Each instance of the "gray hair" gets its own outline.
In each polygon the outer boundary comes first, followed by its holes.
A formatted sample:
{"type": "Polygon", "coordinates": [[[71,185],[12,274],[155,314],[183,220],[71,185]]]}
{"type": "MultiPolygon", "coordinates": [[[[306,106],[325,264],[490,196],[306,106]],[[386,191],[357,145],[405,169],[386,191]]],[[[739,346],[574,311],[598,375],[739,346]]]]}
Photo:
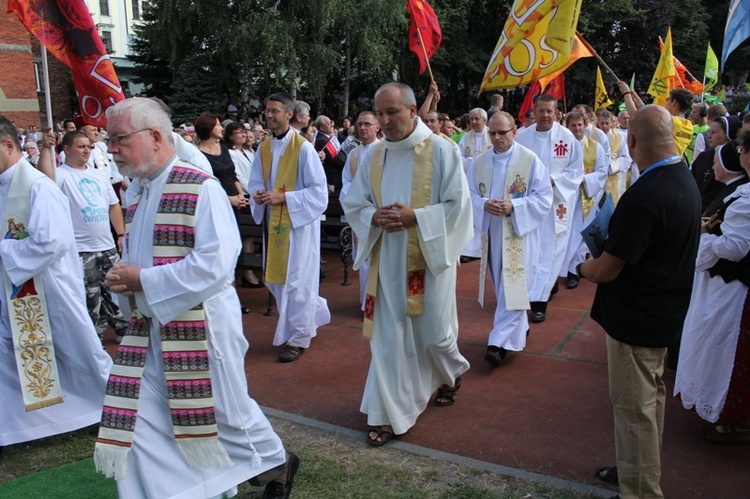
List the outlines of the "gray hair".
{"type": "Polygon", "coordinates": [[[479,113],[482,119],[487,120],[487,115],[486,111],[482,108],[477,107],[471,110],[470,109],[469,115],[471,116],[472,113],[479,113]]]}
{"type": "Polygon", "coordinates": [[[135,129],[152,129],[160,131],[164,141],[170,144],[174,144],[171,120],[168,112],[165,108],[163,104],[152,99],[140,97],[132,97],[119,102],[106,110],[106,116],[108,121],[117,118],[128,119],[128,123],[135,129]]]}
{"type": "Polygon", "coordinates": [[[391,88],[396,88],[399,92],[401,96],[403,105],[406,107],[416,106],[416,98],[413,90],[408,85],[398,82],[392,82],[383,85],[377,90],[375,94],[375,98],[377,98],[379,94],[391,88]]]}
{"type": "Polygon", "coordinates": [[[296,119],[298,115],[307,113],[308,115],[310,110],[310,105],[304,101],[300,100],[295,100],[293,106],[293,119],[296,119]]]}
{"type": "Polygon", "coordinates": [[[323,126],[327,126],[329,122],[327,120],[329,119],[324,115],[319,115],[315,120],[314,122],[314,126],[319,129],[323,126]]]}

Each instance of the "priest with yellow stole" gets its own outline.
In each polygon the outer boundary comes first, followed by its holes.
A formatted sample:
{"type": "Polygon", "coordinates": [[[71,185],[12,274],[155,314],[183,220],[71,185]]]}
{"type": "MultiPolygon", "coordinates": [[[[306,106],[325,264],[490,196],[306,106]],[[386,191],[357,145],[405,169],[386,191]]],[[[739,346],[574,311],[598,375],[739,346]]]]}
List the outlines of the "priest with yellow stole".
{"type": "Polygon", "coordinates": [[[256,223],[267,222],[266,259],[264,281],[274,296],[279,310],[279,318],[273,343],[276,346],[287,345],[279,357],[280,362],[292,362],[297,360],[309,346],[319,327],[330,322],[330,314],[326,300],[319,296],[319,273],[310,269],[318,269],[320,264],[320,217],[326,209],[328,201],[328,184],[320,159],[312,146],[303,136],[291,129],[289,123],[293,113],[294,100],[289,94],[277,93],[267,97],[265,114],[267,125],[273,136],[265,139],[259,147],[253,165],[247,191],[252,194],[251,209],[256,223]]]}
{"type": "Polygon", "coordinates": [[[367,415],[369,444],[378,446],[409,430],[426,407],[433,392],[438,391],[433,403],[440,406],[451,405],[469,364],[457,350],[458,324],[455,290],[457,262],[462,249],[472,236],[472,218],[469,191],[459,154],[451,144],[434,134],[417,117],[416,99],[411,88],[399,83],[388,83],[375,93],[375,107],[379,123],[387,139],[369,149],[361,161],[343,206],[348,220],[360,240],[354,269],[369,257],[370,263],[365,308],[364,334],[370,341],[372,357],[360,410],[367,415]]]}

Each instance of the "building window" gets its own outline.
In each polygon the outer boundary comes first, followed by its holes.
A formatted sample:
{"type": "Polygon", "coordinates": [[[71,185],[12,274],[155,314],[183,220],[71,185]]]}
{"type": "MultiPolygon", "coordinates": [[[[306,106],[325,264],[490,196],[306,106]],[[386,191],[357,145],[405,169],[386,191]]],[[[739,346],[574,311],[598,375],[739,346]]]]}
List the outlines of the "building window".
{"type": "Polygon", "coordinates": [[[109,4],[108,0],[101,0],[99,1],[100,9],[100,14],[103,16],[110,16],[109,4]]]}
{"type": "Polygon", "coordinates": [[[140,6],[140,0],[132,0],[132,13],[133,20],[139,20],[141,19],[140,6]]]}
{"type": "Polygon", "coordinates": [[[110,31],[102,31],[101,34],[101,38],[104,45],[106,49],[108,54],[109,54],[113,53],[112,42],[112,35],[110,31]]]}

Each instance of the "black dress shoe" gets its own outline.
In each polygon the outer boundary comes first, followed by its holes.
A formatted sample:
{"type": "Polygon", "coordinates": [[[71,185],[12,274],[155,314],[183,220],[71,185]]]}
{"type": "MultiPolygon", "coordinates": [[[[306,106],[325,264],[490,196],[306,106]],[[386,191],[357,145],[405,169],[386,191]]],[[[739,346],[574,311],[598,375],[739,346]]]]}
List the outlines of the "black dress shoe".
{"type": "Polygon", "coordinates": [[[250,313],[250,309],[247,307],[242,306],[241,308],[241,312],[244,316],[245,315],[250,313]]]}
{"type": "Polygon", "coordinates": [[[263,282],[259,281],[256,283],[251,283],[248,279],[243,276],[241,278],[242,287],[247,288],[260,288],[264,287],[264,286],[263,282]]]}
{"type": "Polygon", "coordinates": [[[477,257],[464,256],[460,256],[459,261],[461,262],[460,263],[464,264],[472,261],[479,260],[479,258],[477,257]]]}
{"type": "Polygon", "coordinates": [[[578,275],[569,272],[567,275],[566,288],[569,289],[575,289],[579,284],[580,279],[578,275]]]}
{"type": "Polygon", "coordinates": [[[285,483],[274,481],[268,483],[265,488],[261,499],[287,499],[290,497],[293,484],[294,477],[299,467],[300,462],[298,457],[294,453],[288,452],[286,475],[285,483]]]}
{"type": "Polygon", "coordinates": [[[540,323],[545,321],[546,319],[546,312],[536,311],[531,312],[529,319],[531,323],[540,323]]]}
{"type": "Polygon", "coordinates": [[[494,366],[498,366],[502,363],[506,356],[508,352],[504,348],[491,345],[487,347],[487,350],[484,357],[485,360],[494,366]]]}
{"type": "Polygon", "coordinates": [[[556,280],[553,287],[551,290],[550,294],[550,298],[556,294],[559,290],[559,285],[557,281],[556,280]]]}

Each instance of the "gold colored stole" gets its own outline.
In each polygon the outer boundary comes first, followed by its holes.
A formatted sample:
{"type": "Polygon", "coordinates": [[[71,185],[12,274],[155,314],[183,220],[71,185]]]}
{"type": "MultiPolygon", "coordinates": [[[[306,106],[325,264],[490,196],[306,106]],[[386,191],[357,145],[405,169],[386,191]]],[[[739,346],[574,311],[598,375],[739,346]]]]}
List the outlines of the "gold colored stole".
{"type": "MultiPolygon", "coordinates": [[[[4,301],[7,306],[21,391],[26,412],[58,404],[63,402],[50,323],[41,275],[37,275],[18,286],[12,284],[4,265],[1,265],[5,287],[4,301]]],[[[20,240],[30,236],[26,229],[30,216],[30,190],[33,183],[46,176],[22,159],[15,167],[2,217],[3,235],[4,239],[20,240]]]]}
{"type": "Polygon", "coordinates": [[[353,179],[355,176],[357,171],[358,165],[358,160],[359,152],[362,147],[361,145],[354,148],[350,153],[349,159],[350,165],[350,169],[353,179]]]}
{"type": "Polygon", "coordinates": [[[473,158],[487,150],[491,147],[491,143],[489,139],[489,134],[486,129],[483,135],[483,148],[480,152],[475,150],[475,137],[476,133],[472,130],[466,134],[465,147],[467,154],[467,156],[473,158]]]}
{"type": "MultiPolygon", "coordinates": [[[[588,174],[594,171],[596,166],[597,150],[597,143],[589,138],[584,136],[583,160],[584,174],[588,174]]],[[[584,220],[585,220],[594,204],[594,198],[588,196],[584,181],[581,184],[581,199],[583,215],[584,220]]],[[[614,176],[617,177],[617,173],[609,176],[614,176]]],[[[608,178],[607,182],[609,182],[609,177],[608,178]]]]}
{"type": "MultiPolygon", "coordinates": [[[[425,290],[426,262],[419,246],[418,234],[415,226],[407,229],[408,242],[407,247],[406,304],[406,316],[420,315],[424,313],[424,296],[425,290]]],[[[431,189],[433,146],[433,136],[432,135],[414,147],[414,157],[410,204],[413,210],[429,205],[431,198],[431,189]]],[[[380,250],[382,235],[381,231],[373,247],[367,285],[365,304],[365,315],[363,327],[363,336],[372,340],[377,291],[379,278],[380,250]]],[[[373,152],[371,164],[370,181],[374,201],[378,208],[382,206],[382,176],[387,150],[381,142],[373,152]]],[[[392,168],[398,168],[395,164],[392,168]]]]}
{"type": "MultiPolygon", "coordinates": [[[[266,253],[266,263],[265,282],[276,284],[285,284],[286,282],[290,243],[291,221],[286,203],[271,206],[268,221],[268,241],[266,253]]],[[[291,135],[290,141],[280,159],[279,159],[273,191],[282,192],[287,192],[295,190],[300,150],[306,139],[296,132],[290,131],[291,135]]],[[[265,187],[269,189],[270,176],[273,157],[271,144],[273,139],[269,137],[260,145],[261,162],[265,187]]]]}
{"type": "MultiPolygon", "coordinates": [[[[619,201],[620,193],[619,180],[620,170],[616,172],[608,175],[605,187],[605,191],[610,193],[615,204],[619,201]]],[[[610,140],[611,161],[616,161],[619,155],[619,152],[621,148],[621,136],[616,130],[612,130],[612,137],[610,140]]],[[[630,170],[628,170],[627,175],[630,175],[630,170]]]]}

